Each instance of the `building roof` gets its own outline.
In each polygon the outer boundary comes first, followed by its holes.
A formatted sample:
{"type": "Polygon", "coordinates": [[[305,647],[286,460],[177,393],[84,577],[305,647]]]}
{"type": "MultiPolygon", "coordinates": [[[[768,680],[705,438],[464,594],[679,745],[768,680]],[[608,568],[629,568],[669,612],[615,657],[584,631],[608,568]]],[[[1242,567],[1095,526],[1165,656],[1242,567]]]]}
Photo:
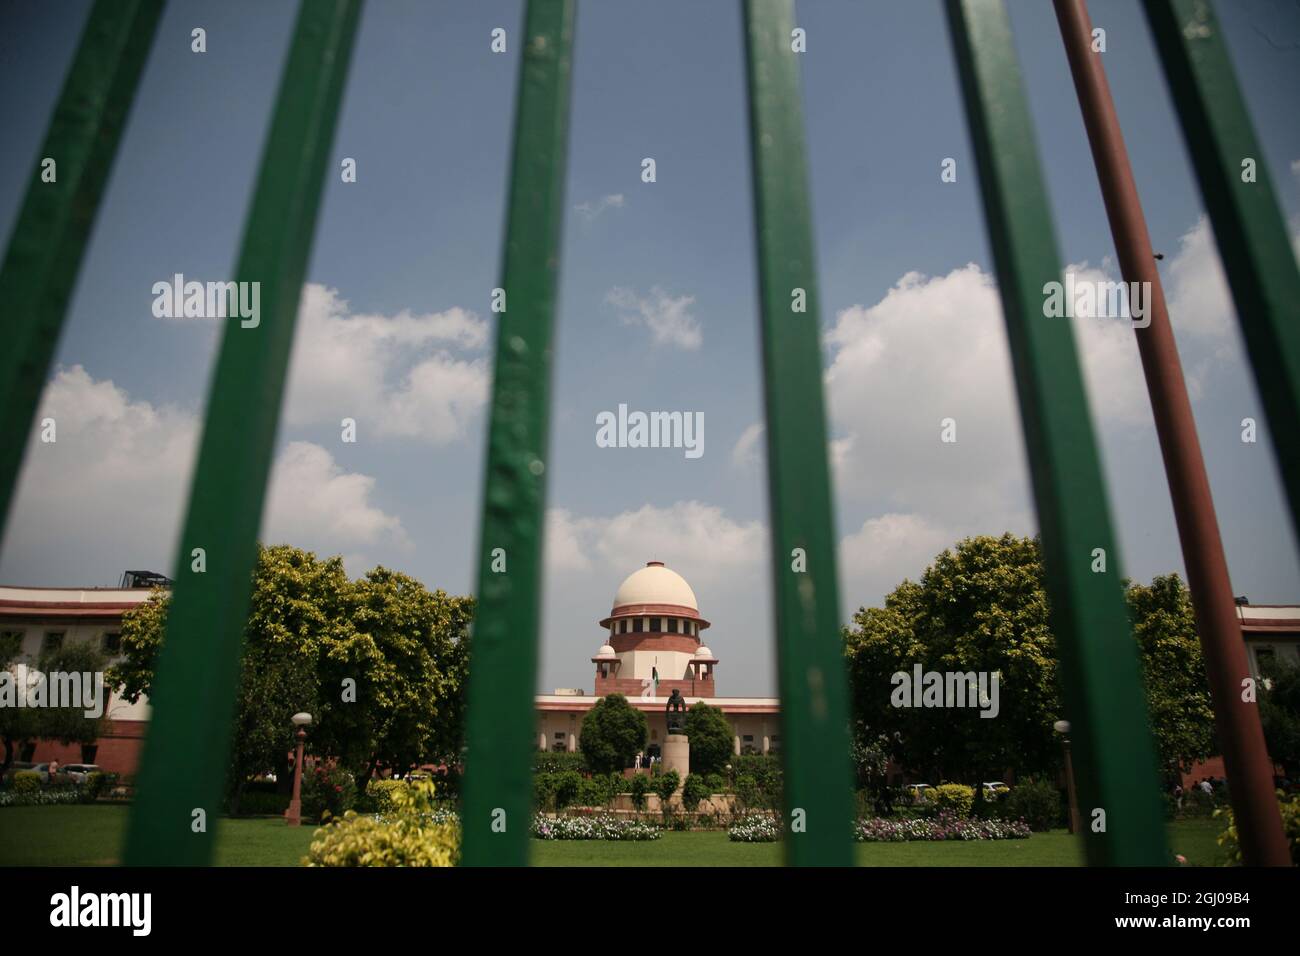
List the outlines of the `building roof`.
{"type": "Polygon", "coordinates": [[[650,605],[676,606],[698,611],[698,602],[692,589],[683,577],[665,566],[662,562],[650,561],[647,566],[638,570],[626,578],[619,587],[614,598],[612,615],[623,607],[650,605]]]}
{"type": "Polygon", "coordinates": [[[49,588],[0,586],[0,618],[9,619],[23,618],[56,619],[107,619],[118,618],[126,611],[149,599],[152,590],[143,588],[128,589],[116,588],[49,588]]]}

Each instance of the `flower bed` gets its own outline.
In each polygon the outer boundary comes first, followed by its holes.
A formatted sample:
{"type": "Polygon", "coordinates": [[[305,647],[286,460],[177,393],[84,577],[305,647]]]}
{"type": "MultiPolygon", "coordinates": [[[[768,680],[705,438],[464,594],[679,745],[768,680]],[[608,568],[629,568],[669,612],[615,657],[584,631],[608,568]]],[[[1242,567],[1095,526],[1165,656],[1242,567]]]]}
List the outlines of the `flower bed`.
{"type": "Polygon", "coordinates": [[[1030,837],[1030,828],[1022,821],[1012,822],[961,817],[948,813],[941,813],[933,819],[893,819],[871,818],[859,820],[854,828],[854,839],[859,842],[893,842],[959,840],[986,840],[1021,839],[1030,837]]]}
{"type": "MultiPolygon", "coordinates": [[[[898,842],[915,841],[1024,839],[1030,837],[1030,828],[1022,821],[1011,822],[958,816],[948,812],[940,812],[936,818],[901,819],[861,818],[854,826],[854,839],[858,842],[898,842]]],[[[737,842],[776,842],[782,838],[782,824],[774,816],[763,814],[749,814],[727,829],[729,840],[737,842]]]]}
{"type": "Polygon", "coordinates": [[[84,789],[78,788],[44,789],[27,792],[8,790],[0,791],[0,807],[19,806],[42,806],[76,804],[93,802],[94,796],[84,789]]]}
{"type": "Polygon", "coordinates": [[[579,817],[565,816],[554,818],[536,815],[532,821],[531,834],[534,838],[545,840],[587,840],[642,841],[658,840],[662,835],[662,829],[656,826],[635,820],[622,820],[608,815],[579,817]]]}
{"type": "Polygon", "coordinates": [[[775,842],[781,838],[782,828],[775,817],[767,814],[749,814],[732,825],[727,831],[729,840],[736,842],[748,842],[752,843],[767,842],[775,842]]]}

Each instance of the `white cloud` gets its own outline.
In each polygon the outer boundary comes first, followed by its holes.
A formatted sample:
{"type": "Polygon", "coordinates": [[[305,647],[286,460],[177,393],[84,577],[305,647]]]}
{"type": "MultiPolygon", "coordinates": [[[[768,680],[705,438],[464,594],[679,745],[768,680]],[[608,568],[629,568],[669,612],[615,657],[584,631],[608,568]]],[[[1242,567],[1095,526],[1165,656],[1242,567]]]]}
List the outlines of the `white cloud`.
{"type": "Polygon", "coordinates": [[[743,467],[758,464],[762,459],[762,452],[760,444],[765,433],[765,426],[761,423],[755,423],[746,427],[732,449],[731,458],[733,465],[743,467]]]}
{"type": "Polygon", "coordinates": [[[611,194],[594,201],[585,201],[577,204],[572,208],[587,222],[592,222],[608,209],[622,209],[625,203],[623,194],[611,194]]]}
{"type": "Polygon", "coordinates": [[[344,471],[325,448],[309,442],[297,441],[287,445],[277,458],[268,491],[264,537],[269,541],[283,541],[294,544],[311,540],[370,545],[389,540],[406,547],[410,544],[398,517],[387,514],[369,502],[376,482],[373,477],[344,471]]]}
{"type": "Polygon", "coordinates": [[[580,517],[565,509],[549,509],[547,528],[547,565],[558,571],[586,572],[604,566],[622,578],[649,560],[663,560],[691,580],[687,570],[702,580],[718,580],[742,568],[756,567],[766,546],[765,527],[759,522],[739,523],[728,517],[720,507],[693,501],[679,501],[668,507],[649,506],[607,517],[580,517]]]}
{"type": "Polygon", "coordinates": [[[315,283],[305,286],[288,382],[286,421],[289,425],[328,424],[337,427],[343,417],[356,418],[359,431],[389,437],[415,438],[438,446],[464,437],[487,402],[489,373],[485,359],[460,357],[452,351],[480,350],[487,343],[488,323],[470,311],[455,308],[439,313],[415,315],[406,310],[394,316],[353,314],[338,292],[315,283]]]}
{"type": "Polygon", "coordinates": [[[825,337],[832,356],[825,378],[835,439],[836,489],[847,501],[865,503],[873,513],[919,513],[948,524],[974,512],[1000,516],[1022,513],[1027,491],[1017,409],[998,295],[992,279],[973,264],[936,278],[909,272],[873,307],[854,306],[841,311],[825,337]],[[941,442],[942,421],[950,417],[956,421],[956,443],[941,442]]]}
{"type": "MultiPolygon", "coordinates": [[[[37,418],[54,417],[57,430],[55,443],[40,442],[39,427],[30,440],[0,564],[0,581],[39,584],[68,581],[68,566],[77,568],[78,584],[113,584],[125,568],[146,568],[169,573],[190,485],[199,424],[193,412],[134,399],[110,380],[96,380],[81,365],[60,369],[45,388],[37,418]],[[85,568],[95,568],[87,581],[85,568]]],[[[401,522],[370,503],[375,479],[343,471],[322,447],[299,441],[286,447],[274,463],[264,523],[264,540],[283,540],[325,553],[378,544],[406,544],[401,522]]]]}
{"type": "MultiPolygon", "coordinates": [[[[1087,394],[1094,422],[1128,425],[1151,423],[1150,405],[1135,332],[1130,326],[1128,318],[1077,316],[1072,321],[1078,354],[1081,358],[1087,394]]],[[[1121,278],[1106,260],[1101,268],[1091,267],[1086,263],[1068,265],[1064,272],[1073,273],[1076,288],[1085,283],[1119,283],[1121,278]]]]}
{"type": "Polygon", "coordinates": [[[905,578],[916,580],[937,555],[951,546],[964,535],[958,528],[940,525],[918,514],[891,513],[866,520],[859,530],[842,539],[839,548],[839,558],[844,591],[844,604],[850,614],[861,605],[879,606],[885,596],[905,578]]]}
{"type": "Polygon", "coordinates": [[[616,287],[608,291],[605,302],[617,308],[624,324],[645,326],[651,333],[655,346],[667,345],[687,350],[697,350],[703,342],[700,323],[688,310],[695,301],[693,296],[671,296],[657,286],[651,289],[648,296],[642,297],[624,287],[616,287]]]}
{"type": "Polygon", "coordinates": [[[1184,335],[1218,339],[1228,337],[1236,318],[1223,268],[1208,221],[1203,215],[1180,239],[1177,253],[1170,259],[1164,281],[1171,323],[1180,340],[1184,335]]]}

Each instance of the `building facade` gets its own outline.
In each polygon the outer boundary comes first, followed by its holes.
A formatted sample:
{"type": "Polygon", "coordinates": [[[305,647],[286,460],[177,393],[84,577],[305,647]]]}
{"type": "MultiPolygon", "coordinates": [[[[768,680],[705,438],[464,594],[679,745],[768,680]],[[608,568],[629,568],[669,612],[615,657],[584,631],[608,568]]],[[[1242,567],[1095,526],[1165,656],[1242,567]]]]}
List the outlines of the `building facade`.
{"type": "MultiPolygon", "coordinates": [[[[45,652],[70,643],[92,643],[99,647],[111,662],[119,655],[121,619],[126,611],[147,600],[157,579],[127,573],[120,588],[53,588],[0,586],[0,641],[16,643],[20,655],[34,661],[45,652]]],[[[14,759],[33,762],[94,763],[109,771],[129,775],[136,771],[149,715],[147,700],[132,703],[117,696],[111,687],[104,686],[106,721],[103,734],[93,745],[65,744],[50,739],[24,743],[25,752],[14,753],[14,759]]]]}
{"type": "Polygon", "coordinates": [[[672,690],[679,690],[689,707],[700,701],[720,709],[732,727],[734,753],[770,753],[780,751],[779,701],[775,698],[717,696],[717,659],[701,636],[712,624],[701,615],[695,594],[686,580],[659,561],[651,561],[624,580],[616,592],[610,614],[598,622],[606,638],[590,661],[594,666],[593,694],[580,689],[557,689],[555,693],[536,697],[538,749],[546,751],[577,751],[583,719],[600,698],[616,692],[625,696],[633,707],[647,714],[649,734],[647,756],[658,756],[667,731],[665,707],[672,690]]]}
{"type": "MultiPolygon", "coordinates": [[[[718,660],[702,636],[712,623],[702,616],[693,589],[680,575],[654,560],[628,577],[617,590],[609,615],[599,620],[603,641],[590,660],[593,667],[593,689],[562,689],[535,698],[537,747],[546,751],[577,751],[583,719],[601,697],[619,692],[648,717],[648,755],[657,755],[667,732],[665,706],[671,691],[678,689],[690,707],[700,700],[721,710],[732,727],[734,753],[773,753],[781,750],[780,708],[778,698],[718,696],[718,660]]],[[[167,579],[128,571],[119,588],[57,588],[0,586],[0,637],[16,643],[20,654],[32,660],[62,642],[93,642],[112,660],[119,652],[122,614],[148,599],[152,588],[167,579]]],[[[105,731],[96,743],[83,747],[42,739],[13,758],[32,762],[95,763],[110,771],[131,776],[136,770],[150,713],[147,699],[131,704],[106,686],[105,731]]],[[[1252,673],[1257,679],[1269,661],[1300,665],[1300,605],[1252,605],[1240,598],[1237,611],[1252,673]]],[[[1221,757],[1194,766],[1187,779],[1223,775],[1221,757]]]]}

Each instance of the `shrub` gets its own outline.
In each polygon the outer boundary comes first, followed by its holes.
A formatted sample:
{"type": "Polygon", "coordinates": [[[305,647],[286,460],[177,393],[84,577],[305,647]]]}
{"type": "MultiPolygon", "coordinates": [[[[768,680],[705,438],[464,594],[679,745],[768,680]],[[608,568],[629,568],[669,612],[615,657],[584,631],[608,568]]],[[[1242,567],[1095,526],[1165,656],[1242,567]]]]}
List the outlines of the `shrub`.
{"type": "Polygon", "coordinates": [[[975,792],[973,788],[960,784],[949,783],[940,785],[928,793],[938,811],[949,811],[957,816],[964,817],[969,815],[974,801],[975,792]]]}
{"type": "Polygon", "coordinates": [[[1061,819],[1062,807],[1059,790],[1049,781],[1032,779],[1015,786],[1005,797],[1005,818],[1023,820],[1033,831],[1046,831],[1058,825],[1061,819]]]}
{"type": "Polygon", "coordinates": [[[580,748],[588,768],[595,773],[606,773],[619,771],[631,764],[636,754],[644,750],[648,731],[647,719],[642,712],[633,708],[622,694],[610,694],[597,702],[583,720],[580,736],[580,748]]]}
{"type": "Polygon", "coordinates": [[[647,804],[647,797],[651,787],[649,776],[642,774],[637,774],[632,777],[630,791],[633,807],[638,810],[644,810],[647,804]]]}
{"type": "Polygon", "coordinates": [[[574,804],[583,783],[583,778],[577,771],[567,770],[553,775],[555,779],[554,792],[554,807],[558,810],[574,804]]]}
{"type": "Polygon", "coordinates": [[[611,802],[615,795],[621,791],[623,784],[623,777],[619,774],[609,774],[607,775],[596,775],[581,781],[576,798],[576,805],[592,807],[606,806],[611,802]]]}
{"type": "Polygon", "coordinates": [[[699,774],[689,774],[684,784],[682,797],[685,811],[690,812],[696,812],[701,802],[708,799],[712,792],[703,776],[699,774]]]}
{"type": "Polygon", "coordinates": [[[85,786],[92,800],[96,799],[109,793],[118,783],[119,775],[115,773],[96,771],[87,775],[85,786]]]}
{"type": "Polygon", "coordinates": [[[760,802],[760,791],[753,774],[743,773],[736,776],[735,793],[741,804],[746,808],[757,807],[760,802]]]}
{"type": "Polygon", "coordinates": [[[680,785],[680,776],[676,770],[669,770],[654,779],[653,786],[661,801],[661,807],[666,810],[667,804],[680,785]]]}
{"type": "Polygon", "coordinates": [[[460,827],[454,816],[435,808],[433,783],[419,782],[390,791],[395,811],[382,817],[361,815],[352,810],[346,811],[341,818],[317,830],[303,864],[307,866],[396,866],[447,867],[456,865],[460,850],[460,827]]]}
{"type": "Polygon", "coordinates": [[[782,798],[783,776],[780,759],[774,755],[741,755],[732,757],[731,764],[735,778],[735,793],[748,806],[768,809],[778,807],[782,798]]]}
{"type": "Polygon", "coordinates": [[[690,761],[700,773],[721,773],[731,759],[734,739],[731,726],[720,709],[698,702],[688,710],[684,723],[684,732],[690,740],[690,761]]]}
{"type": "Polygon", "coordinates": [[[743,816],[728,829],[728,839],[734,842],[776,842],[781,838],[782,832],[781,824],[774,815],[762,813],[751,813],[743,816]]]}
{"type": "Polygon", "coordinates": [[[309,773],[304,773],[301,785],[302,814],[307,819],[323,821],[329,817],[338,817],[353,808],[356,802],[357,790],[354,777],[349,771],[338,767],[325,767],[318,765],[309,773]]]}
{"type": "Polygon", "coordinates": [[[390,779],[372,779],[368,782],[364,794],[359,797],[357,807],[360,811],[368,813],[385,814],[396,812],[397,806],[393,796],[395,792],[411,785],[400,779],[390,779]]]}
{"type": "Polygon", "coordinates": [[[585,756],[579,752],[570,753],[565,751],[549,752],[542,751],[534,754],[534,773],[553,773],[567,770],[582,771],[586,769],[585,756]]]}
{"type": "Polygon", "coordinates": [[[41,778],[39,772],[28,770],[20,770],[13,775],[10,790],[14,793],[32,793],[41,789],[41,778]]]}
{"type": "Polygon", "coordinates": [[[287,794],[256,792],[245,794],[241,799],[239,806],[239,815],[260,816],[283,815],[287,810],[291,797],[287,794]]]}
{"type": "MultiPolygon", "coordinates": [[[[1289,845],[1291,861],[1293,865],[1300,865],[1300,794],[1293,794],[1288,800],[1281,790],[1277,794],[1285,834],[1289,845]]],[[[1228,861],[1226,865],[1242,866],[1242,860],[1239,840],[1232,809],[1228,805],[1214,814],[1215,818],[1222,817],[1225,823],[1225,829],[1217,838],[1218,845],[1224,849],[1228,861]]]]}
{"type": "Polygon", "coordinates": [[[661,828],[640,821],[620,819],[611,815],[548,818],[541,815],[534,815],[530,833],[535,838],[545,840],[585,840],[646,841],[659,839],[662,834],[661,828]]]}
{"type": "Polygon", "coordinates": [[[710,794],[727,792],[728,789],[726,779],[722,774],[716,773],[703,775],[704,783],[710,794]]]}

